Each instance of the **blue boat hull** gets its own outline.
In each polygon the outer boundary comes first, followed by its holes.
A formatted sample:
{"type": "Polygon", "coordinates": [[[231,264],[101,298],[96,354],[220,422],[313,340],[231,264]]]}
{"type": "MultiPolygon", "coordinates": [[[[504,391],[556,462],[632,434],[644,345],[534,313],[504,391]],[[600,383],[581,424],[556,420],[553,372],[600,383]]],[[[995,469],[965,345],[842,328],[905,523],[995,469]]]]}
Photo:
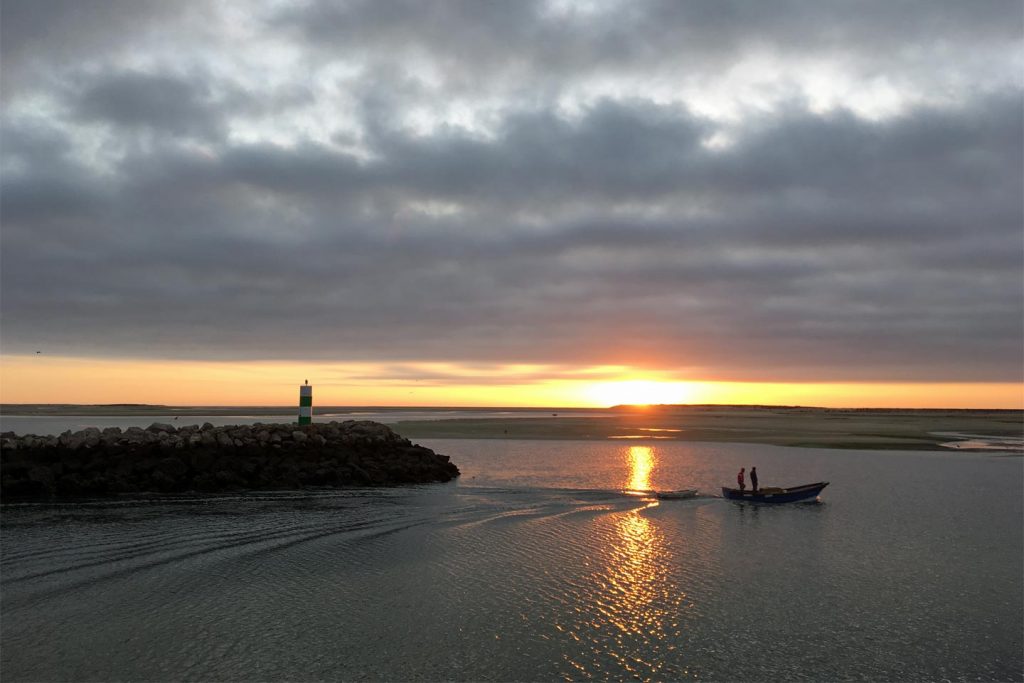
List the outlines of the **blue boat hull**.
{"type": "Polygon", "coordinates": [[[728,499],[751,502],[768,503],[787,503],[814,500],[830,482],[818,482],[818,483],[786,488],[775,488],[763,489],[756,492],[749,490],[744,490],[722,487],[723,496],[728,499]]]}

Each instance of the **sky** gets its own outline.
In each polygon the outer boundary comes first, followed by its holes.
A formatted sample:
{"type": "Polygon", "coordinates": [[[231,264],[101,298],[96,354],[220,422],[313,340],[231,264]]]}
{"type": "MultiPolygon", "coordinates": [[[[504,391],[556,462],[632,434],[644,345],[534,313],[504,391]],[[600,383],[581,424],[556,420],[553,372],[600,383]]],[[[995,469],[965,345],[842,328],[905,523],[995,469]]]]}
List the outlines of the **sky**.
{"type": "Polygon", "coordinates": [[[288,405],[304,379],[317,386],[317,402],[341,405],[607,405],[626,402],[775,403],[847,406],[1024,407],[1024,10],[1019,0],[831,2],[695,0],[323,1],[1,0],[0,28],[0,402],[288,405]]]}

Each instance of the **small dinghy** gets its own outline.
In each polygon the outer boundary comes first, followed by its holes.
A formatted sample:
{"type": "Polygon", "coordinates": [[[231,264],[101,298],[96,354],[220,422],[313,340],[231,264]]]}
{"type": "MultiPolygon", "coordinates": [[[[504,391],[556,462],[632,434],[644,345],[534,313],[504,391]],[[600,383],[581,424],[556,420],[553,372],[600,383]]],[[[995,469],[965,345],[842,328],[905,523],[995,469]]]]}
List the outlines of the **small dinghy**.
{"type": "Polygon", "coordinates": [[[689,489],[669,491],[661,491],[649,489],[625,489],[621,492],[628,496],[663,499],[664,500],[693,498],[698,496],[698,489],[689,489]]]}
{"type": "Polygon", "coordinates": [[[823,489],[827,486],[830,482],[820,482],[787,488],[761,488],[756,491],[722,487],[723,496],[727,499],[752,502],[775,503],[781,503],[796,502],[815,499],[823,489]]]}
{"type": "Polygon", "coordinates": [[[663,500],[670,500],[694,498],[698,495],[698,491],[695,489],[683,489],[685,490],[667,491],[658,491],[654,492],[657,498],[663,500]]]}

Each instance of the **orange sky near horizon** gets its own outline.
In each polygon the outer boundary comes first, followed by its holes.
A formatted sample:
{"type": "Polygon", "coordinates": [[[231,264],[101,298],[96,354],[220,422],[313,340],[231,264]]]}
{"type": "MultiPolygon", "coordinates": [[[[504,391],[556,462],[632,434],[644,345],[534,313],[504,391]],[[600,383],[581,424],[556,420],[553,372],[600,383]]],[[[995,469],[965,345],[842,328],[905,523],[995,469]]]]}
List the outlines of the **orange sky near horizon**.
{"type": "Polygon", "coordinates": [[[138,403],[173,405],[288,406],[297,401],[297,387],[306,378],[315,387],[314,404],[327,405],[402,406],[503,406],[604,407],[619,404],[670,403],[799,405],[829,407],[1024,409],[1024,386],[1017,383],[889,383],[877,382],[767,383],[689,380],[625,367],[582,368],[567,375],[564,368],[552,371],[553,379],[545,379],[544,366],[498,366],[486,372],[451,364],[406,364],[404,374],[389,375],[389,367],[377,364],[333,363],[155,361],[27,356],[0,356],[0,403],[56,403],[81,404],[138,403]]]}

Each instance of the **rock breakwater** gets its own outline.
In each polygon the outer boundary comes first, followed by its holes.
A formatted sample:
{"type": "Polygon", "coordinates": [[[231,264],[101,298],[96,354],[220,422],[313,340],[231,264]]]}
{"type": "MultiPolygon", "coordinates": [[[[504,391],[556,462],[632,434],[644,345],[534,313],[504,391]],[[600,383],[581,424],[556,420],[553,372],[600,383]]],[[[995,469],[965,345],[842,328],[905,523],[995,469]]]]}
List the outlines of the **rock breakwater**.
{"type": "Polygon", "coordinates": [[[0,492],[5,497],[85,496],[143,492],[207,492],[352,486],[382,486],[450,481],[460,473],[448,457],[409,442],[384,425],[366,420],[309,424],[261,424],[215,427],[211,424],[177,427],[157,422],[146,428],[93,428],[51,436],[0,434],[0,492]]]}

